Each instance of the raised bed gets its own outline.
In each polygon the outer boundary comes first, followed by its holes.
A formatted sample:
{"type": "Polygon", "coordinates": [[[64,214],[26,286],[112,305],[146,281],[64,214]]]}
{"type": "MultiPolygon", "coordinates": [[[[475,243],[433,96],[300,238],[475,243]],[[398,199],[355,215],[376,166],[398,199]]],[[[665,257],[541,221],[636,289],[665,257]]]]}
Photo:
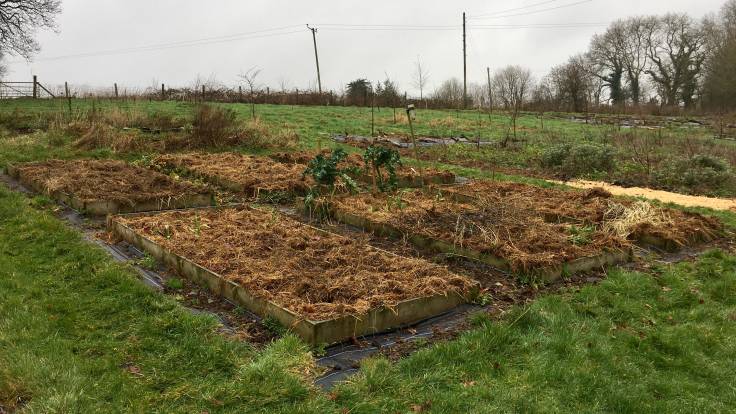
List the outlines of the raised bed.
{"type": "Polygon", "coordinates": [[[573,223],[608,228],[620,236],[640,245],[656,247],[668,251],[674,251],[686,246],[691,246],[715,240],[723,236],[723,224],[716,219],[697,214],[674,209],[656,207],[647,202],[613,197],[610,193],[602,189],[593,189],[582,191],[553,188],[542,188],[526,184],[479,180],[461,185],[444,187],[436,189],[443,197],[458,202],[476,205],[486,205],[502,203],[514,204],[533,211],[535,215],[551,223],[573,223]]]}
{"type": "Polygon", "coordinates": [[[435,252],[446,253],[460,256],[519,274],[551,282],[565,275],[588,271],[604,266],[630,261],[632,253],[630,245],[627,241],[601,231],[590,230],[585,239],[575,239],[575,225],[560,223],[549,223],[517,206],[499,204],[486,208],[443,200],[436,195],[416,190],[397,196],[362,194],[354,196],[336,198],[330,202],[329,212],[337,220],[378,234],[407,240],[419,247],[435,252]]]}
{"type": "MultiPolygon", "coordinates": [[[[441,185],[454,184],[456,180],[455,175],[451,172],[427,168],[420,169],[409,166],[401,166],[396,169],[398,187],[405,188],[416,188],[429,185],[441,185]]],[[[373,180],[373,171],[367,171],[363,157],[358,154],[351,154],[343,162],[341,166],[355,169],[358,172],[351,174],[354,178],[366,184],[372,184],[373,180]]],[[[272,155],[273,159],[279,162],[295,165],[299,165],[304,167],[319,153],[315,151],[306,151],[308,152],[284,153],[280,153],[272,155]]]]}
{"type": "Polygon", "coordinates": [[[305,166],[291,165],[277,162],[269,158],[252,156],[235,153],[191,153],[183,154],[162,155],[156,158],[152,164],[166,171],[176,171],[183,174],[196,177],[217,186],[234,192],[243,193],[250,197],[266,197],[274,195],[304,195],[312,183],[310,179],[303,176],[305,166]]]}
{"type": "Polygon", "coordinates": [[[207,189],[184,182],[176,181],[160,173],[114,160],[50,160],[50,161],[27,163],[7,166],[7,173],[24,185],[39,193],[47,194],[52,198],[82,212],[92,215],[101,216],[109,214],[152,211],[160,210],[208,206],[213,203],[213,196],[207,189]]]}
{"type": "Polygon", "coordinates": [[[442,267],[420,260],[400,257],[356,241],[322,231],[271,211],[244,207],[232,208],[183,210],[150,215],[135,214],[109,217],[108,228],[114,234],[148,252],[183,276],[196,282],[262,316],[275,319],[311,344],[330,344],[411,324],[443,313],[472,298],[477,292],[477,284],[442,267]]]}

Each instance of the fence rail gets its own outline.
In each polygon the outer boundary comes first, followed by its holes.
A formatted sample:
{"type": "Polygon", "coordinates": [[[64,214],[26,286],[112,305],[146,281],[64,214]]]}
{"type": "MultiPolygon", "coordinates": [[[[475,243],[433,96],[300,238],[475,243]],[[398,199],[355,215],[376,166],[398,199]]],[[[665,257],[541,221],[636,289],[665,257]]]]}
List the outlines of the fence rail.
{"type": "Polygon", "coordinates": [[[55,95],[40,83],[38,82],[36,77],[34,75],[34,80],[29,82],[16,82],[0,81],[0,99],[35,98],[55,98],[55,95]]]}

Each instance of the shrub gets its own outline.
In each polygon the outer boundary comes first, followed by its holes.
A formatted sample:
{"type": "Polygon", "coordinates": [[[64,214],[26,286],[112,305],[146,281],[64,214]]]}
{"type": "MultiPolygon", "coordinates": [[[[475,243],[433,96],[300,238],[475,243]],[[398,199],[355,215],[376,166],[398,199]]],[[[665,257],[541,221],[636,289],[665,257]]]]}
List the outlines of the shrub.
{"type": "Polygon", "coordinates": [[[576,144],[565,143],[550,147],[543,152],[541,156],[541,163],[543,167],[553,168],[566,175],[577,176],[603,172],[610,172],[615,166],[615,149],[608,145],[601,145],[588,143],[576,144]]]}
{"type": "Polygon", "coordinates": [[[11,112],[0,112],[0,125],[10,131],[18,133],[28,133],[39,127],[39,118],[30,112],[22,111],[17,108],[11,112]]]}
{"type": "Polygon", "coordinates": [[[673,190],[711,194],[717,194],[726,190],[730,190],[736,187],[736,182],[733,172],[728,163],[724,160],[713,156],[698,154],[691,158],[673,157],[662,163],[660,167],[653,175],[653,179],[658,186],[673,190]]]}
{"type": "Polygon", "coordinates": [[[209,105],[200,105],[195,109],[193,123],[193,127],[191,145],[197,147],[211,147],[220,146],[228,143],[232,137],[236,135],[238,125],[236,113],[229,109],[217,107],[209,105]]]}
{"type": "Polygon", "coordinates": [[[285,150],[294,149],[297,145],[299,141],[299,136],[294,130],[280,130],[275,133],[259,120],[253,120],[239,126],[236,131],[230,144],[244,146],[253,149],[272,149],[285,150]]]}

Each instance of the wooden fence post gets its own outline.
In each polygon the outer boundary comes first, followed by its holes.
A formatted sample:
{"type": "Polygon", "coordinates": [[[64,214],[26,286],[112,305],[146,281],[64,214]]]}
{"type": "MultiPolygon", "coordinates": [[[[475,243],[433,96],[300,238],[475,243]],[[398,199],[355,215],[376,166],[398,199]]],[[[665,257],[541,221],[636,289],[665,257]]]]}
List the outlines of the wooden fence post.
{"type": "Polygon", "coordinates": [[[33,97],[34,99],[38,98],[38,87],[37,76],[35,75],[33,75],[33,97]]]}
{"type": "Polygon", "coordinates": [[[205,85],[202,85],[202,96],[201,98],[203,104],[205,101],[205,85]]]}
{"type": "Polygon", "coordinates": [[[69,115],[71,118],[72,111],[72,107],[71,98],[69,90],[68,82],[65,82],[65,92],[68,105],[69,115]]]}
{"type": "Polygon", "coordinates": [[[164,100],[166,99],[165,86],[164,82],[163,84],[162,82],[161,89],[161,99],[164,100]]]}
{"type": "Polygon", "coordinates": [[[114,83],[114,89],[115,99],[117,100],[119,98],[118,87],[117,83],[114,83]]]}

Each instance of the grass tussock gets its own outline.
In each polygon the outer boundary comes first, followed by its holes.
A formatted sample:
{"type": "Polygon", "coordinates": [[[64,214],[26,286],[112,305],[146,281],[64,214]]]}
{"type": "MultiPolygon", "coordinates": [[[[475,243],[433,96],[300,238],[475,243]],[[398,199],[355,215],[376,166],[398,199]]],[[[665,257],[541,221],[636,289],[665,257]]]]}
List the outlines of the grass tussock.
{"type": "Polygon", "coordinates": [[[230,146],[241,146],[256,149],[288,149],[297,147],[299,138],[294,130],[280,130],[275,132],[264,123],[258,119],[245,122],[239,120],[236,113],[230,109],[209,105],[201,105],[195,109],[192,124],[193,128],[188,144],[188,148],[208,148],[230,146]]]}

